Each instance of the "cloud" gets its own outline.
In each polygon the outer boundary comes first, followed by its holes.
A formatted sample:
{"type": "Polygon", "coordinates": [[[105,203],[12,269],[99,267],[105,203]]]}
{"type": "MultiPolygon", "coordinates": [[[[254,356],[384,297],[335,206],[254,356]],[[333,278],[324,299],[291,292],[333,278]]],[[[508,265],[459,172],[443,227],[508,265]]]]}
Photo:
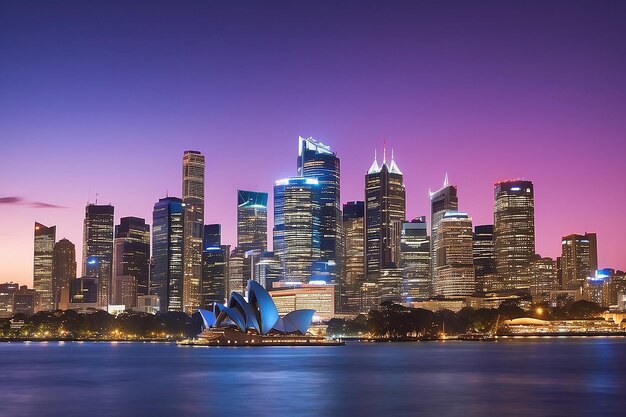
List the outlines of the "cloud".
{"type": "Polygon", "coordinates": [[[66,208],[65,206],[61,206],[49,203],[36,201],[32,201],[16,196],[9,196],[5,197],[0,197],[0,205],[19,205],[28,206],[32,208],[54,208],[52,209],[61,208],[66,208]]]}

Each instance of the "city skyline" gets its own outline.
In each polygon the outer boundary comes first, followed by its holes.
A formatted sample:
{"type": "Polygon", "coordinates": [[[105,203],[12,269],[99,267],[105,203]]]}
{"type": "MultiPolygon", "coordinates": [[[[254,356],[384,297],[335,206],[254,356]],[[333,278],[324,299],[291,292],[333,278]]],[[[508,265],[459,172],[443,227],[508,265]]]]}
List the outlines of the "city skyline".
{"type": "MultiPolygon", "coordinates": [[[[330,146],[341,160],[341,204],[364,199],[363,178],[377,148],[380,156],[384,140],[403,170],[407,201],[406,220],[429,215],[428,189],[439,190],[446,172],[459,193],[459,210],[470,214],[475,225],[493,224],[493,184],[499,181],[523,177],[535,185],[536,253],[554,258],[561,253],[561,238],[571,234],[598,233],[598,268],[626,269],[626,261],[621,238],[626,222],[620,211],[626,200],[621,184],[626,177],[625,144],[626,58],[620,41],[625,37],[620,10],[573,5],[563,11],[555,5],[543,5],[539,14],[533,5],[518,5],[514,17],[509,9],[495,6],[471,13],[432,6],[395,5],[380,17],[348,5],[329,16],[321,6],[290,6],[298,19],[287,21],[275,18],[270,9],[240,14],[220,5],[221,22],[212,18],[216,9],[195,4],[193,12],[158,8],[148,11],[130,4],[126,14],[112,13],[113,6],[78,6],[76,22],[49,5],[25,15],[22,4],[10,4],[0,18],[7,41],[0,42],[11,64],[1,68],[3,96],[0,100],[0,248],[0,279],[33,285],[33,223],[56,226],[56,239],[67,238],[76,245],[76,259],[82,259],[82,222],[87,201],[115,205],[114,225],[127,215],[151,220],[153,204],[167,195],[180,197],[180,159],[185,149],[199,150],[207,159],[204,224],[222,224],[222,245],[236,243],[236,189],[271,193],[276,179],[294,176],[298,136],[313,137],[330,146]],[[171,28],[172,41],[155,35],[165,12],[187,24],[171,28]],[[324,25],[328,45],[320,50],[318,38],[298,28],[305,24],[324,25]],[[113,26],[130,42],[102,36],[113,26]],[[54,55],[40,52],[60,43],[67,46],[54,55]],[[263,18],[272,21],[272,30],[258,27],[263,18]],[[192,39],[175,52],[168,46],[192,39]],[[254,49],[267,44],[275,46],[259,54],[254,49]],[[597,196],[612,196],[610,206],[597,196]],[[228,72],[214,62],[228,62],[228,72]],[[193,15],[210,17],[211,25],[193,15]],[[142,22],[137,29],[133,24],[141,15],[142,22]],[[233,52],[232,45],[248,52],[233,52]]],[[[268,234],[272,230],[273,208],[268,206],[268,234]]]]}

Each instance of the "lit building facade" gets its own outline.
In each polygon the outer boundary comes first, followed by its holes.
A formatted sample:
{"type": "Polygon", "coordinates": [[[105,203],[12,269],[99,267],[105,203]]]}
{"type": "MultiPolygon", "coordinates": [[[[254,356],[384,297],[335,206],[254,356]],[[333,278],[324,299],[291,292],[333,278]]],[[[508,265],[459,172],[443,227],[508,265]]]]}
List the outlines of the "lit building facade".
{"type": "Polygon", "coordinates": [[[267,211],[268,193],[239,190],[237,192],[238,199],[237,204],[237,247],[244,251],[255,250],[265,251],[267,248],[267,211]]]}
{"type": "Polygon", "coordinates": [[[531,259],[530,268],[530,293],[534,296],[538,296],[547,301],[550,297],[550,293],[559,289],[560,287],[558,280],[556,261],[549,257],[543,257],[536,255],[531,259]]]}
{"type": "Polygon", "coordinates": [[[153,214],[152,245],[152,263],[150,293],[159,296],[161,311],[183,311],[183,257],[184,225],[185,207],[181,198],[167,197],[161,199],[155,204],[153,214]]]}
{"type": "Polygon", "coordinates": [[[446,173],[442,188],[434,192],[429,192],[430,202],[430,241],[431,263],[430,280],[431,278],[431,287],[434,293],[434,283],[436,275],[436,253],[438,246],[438,235],[437,230],[439,223],[447,211],[457,211],[459,206],[458,204],[457,187],[449,184],[448,177],[446,173]]]}
{"type": "Polygon", "coordinates": [[[581,289],[585,284],[588,277],[592,276],[597,269],[597,241],[595,233],[586,233],[585,235],[571,234],[562,238],[562,253],[560,261],[560,270],[561,284],[563,289],[581,289]]]}
{"type": "Polygon", "coordinates": [[[529,268],[531,260],[535,253],[534,187],[532,181],[519,180],[496,182],[494,193],[494,245],[497,274],[504,290],[513,290],[528,291],[530,285],[529,268]]]}
{"type": "Polygon", "coordinates": [[[585,300],[599,304],[600,306],[607,307],[611,304],[611,276],[614,270],[608,269],[603,269],[599,270],[595,270],[593,275],[587,278],[583,287],[583,296],[585,300]]]}
{"type": "Polygon", "coordinates": [[[34,265],[33,286],[38,296],[38,300],[37,311],[49,311],[55,308],[55,302],[53,276],[53,255],[56,236],[56,226],[48,227],[40,223],[35,223],[34,230],[34,265]]]}
{"type": "Polygon", "coordinates": [[[340,160],[330,147],[310,137],[308,138],[298,137],[298,176],[306,178],[312,178],[317,180],[319,184],[318,192],[319,206],[319,241],[319,260],[327,263],[330,276],[327,278],[328,282],[335,282],[337,275],[335,266],[339,264],[341,252],[341,222],[340,183],[340,160]]]}
{"type": "Polygon", "coordinates": [[[61,302],[66,309],[69,298],[69,287],[71,280],[77,277],[77,268],[75,246],[72,242],[65,238],[60,240],[54,245],[53,264],[53,285],[55,296],[55,304],[57,308],[61,308],[61,302]]]}
{"type": "Polygon", "coordinates": [[[278,282],[269,292],[272,298],[280,315],[285,315],[292,311],[302,309],[311,309],[316,311],[312,321],[319,322],[325,322],[331,319],[335,316],[335,303],[334,298],[335,294],[334,285],[320,285],[297,283],[278,282]]]}
{"type": "Polygon", "coordinates": [[[202,274],[202,236],[204,225],[204,192],[205,170],[205,157],[200,152],[188,150],[184,152],[183,159],[182,188],[182,199],[185,211],[184,220],[183,287],[183,298],[182,302],[184,311],[193,312],[200,304],[200,282],[202,274]]]}
{"type": "Polygon", "coordinates": [[[395,162],[392,152],[391,164],[386,164],[386,155],[383,156],[382,165],[378,165],[376,157],[365,177],[365,226],[366,230],[365,237],[365,270],[367,280],[376,284],[381,268],[394,267],[400,264],[400,239],[402,222],[405,218],[406,199],[402,173],[395,162]]]}
{"type": "Polygon", "coordinates": [[[449,297],[469,296],[475,292],[475,277],[473,261],[473,237],[472,220],[467,213],[455,212],[446,212],[437,227],[437,238],[438,244],[435,261],[436,265],[436,275],[434,285],[435,295],[449,297]]]}
{"type": "MultiPolygon", "coordinates": [[[[150,242],[150,226],[146,224],[145,219],[134,217],[125,217],[120,219],[120,224],[115,226],[114,255],[113,274],[114,280],[120,276],[133,276],[136,287],[135,291],[138,296],[149,295],[149,289],[150,242]]],[[[132,304],[123,304],[130,308],[136,306],[136,300],[132,304]]]]}
{"type": "Polygon", "coordinates": [[[347,311],[359,311],[360,307],[360,287],[364,283],[365,277],[365,205],[364,201],[353,201],[343,205],[342,231],[343,233],[343,272],[344,276],[341,285],[341,309],[347,311]]]}
{"type": "Polygon", "coordinates": [[[274,252],[281,261],[281,279],[289,281],[308,282],[311,276],[313,262],[320,260],[320,222],[319,181],[314,178],[295,177],[277,181],[274,190],[274,252]]]}
{"type": "Polygon", "coordinates": [[[98,302],[99,308],[106,310],[110,301],[112,281],[114,215],[114,207],[111,205],[103,205],[89,204],[86,208],[85,213],[83,241],[83,261],[82,266],[83,276],[96,279],[98,287],[98,302]]]}
{"type": "Polygon", "coordinates": [[[432,295],[432,291],[430,275],[430,239],[427,234],[427,229],[426,218],[423,216],[402,223],[401,246],[401,256],[400,267],[402,270],[402,294],[403,298],[427,298],[432,295]]]}
{"type": "Polygon", "coordinates": [[[474,227],[473,244],[473,260],[475,269],[476,289],[477,292],[483,292],[498,291],[501,290],[492,286],[495,281],[496,273],[496,266],[493,234],[494,230],[494,225],[478,225],[474,227]]]}
{"type": "Polygon", "coordinates": [[[225,298],[225,289],[226,269],[228,265],[229,248],[227,248],[221,244],[221,224],[211,224],[204,227],[203,246],[203,268],[201,284],[201,304],[202,308],[209,308],[210,305],[215,302],[223,303],[225,298]]]}
{"type": "Polygon", "coordinates": [[[98,292],[100,287],[97,278],[81,277],[70,280],[70,291],[69,308],[81,308],[95,307],[99,305],[100,299],[98,292]]]}

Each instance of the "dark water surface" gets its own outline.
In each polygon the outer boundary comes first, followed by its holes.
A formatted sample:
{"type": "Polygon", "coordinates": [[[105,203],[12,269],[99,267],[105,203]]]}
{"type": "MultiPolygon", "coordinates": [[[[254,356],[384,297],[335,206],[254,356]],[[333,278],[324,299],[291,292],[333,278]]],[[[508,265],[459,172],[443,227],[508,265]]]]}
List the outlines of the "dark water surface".
{"type": "Polygon", "coordinates": [[[342,347],[255,347],[230,348],[178,347],[172,344],[128,343],[0,343],[0,416],[65,416],[325,416],[626,416],[626,339],[619,338],[546,339],[500,340],[496,342],[437,342],[372,344],[350,343],[342,347]]]}

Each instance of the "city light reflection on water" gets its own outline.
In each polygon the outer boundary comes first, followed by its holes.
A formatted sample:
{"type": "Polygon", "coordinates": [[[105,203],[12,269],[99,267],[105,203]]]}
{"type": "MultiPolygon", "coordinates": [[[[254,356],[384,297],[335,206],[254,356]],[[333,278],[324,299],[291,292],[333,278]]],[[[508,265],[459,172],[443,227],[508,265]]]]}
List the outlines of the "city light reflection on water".
{"type": "Polygon", "coordinates": [[[3,371],[0,398],[1,416],[179,416],[221,416],[225,415],[280,416],[529,416],[621,415],[625,409],[626,339],[618,338],[511,339],[494,342],[445,342],[348,344],[342,347],[291,347],[227,348],[179,347],[173,344],[110,343],[0,343],[0,367],[3,371]]]}

